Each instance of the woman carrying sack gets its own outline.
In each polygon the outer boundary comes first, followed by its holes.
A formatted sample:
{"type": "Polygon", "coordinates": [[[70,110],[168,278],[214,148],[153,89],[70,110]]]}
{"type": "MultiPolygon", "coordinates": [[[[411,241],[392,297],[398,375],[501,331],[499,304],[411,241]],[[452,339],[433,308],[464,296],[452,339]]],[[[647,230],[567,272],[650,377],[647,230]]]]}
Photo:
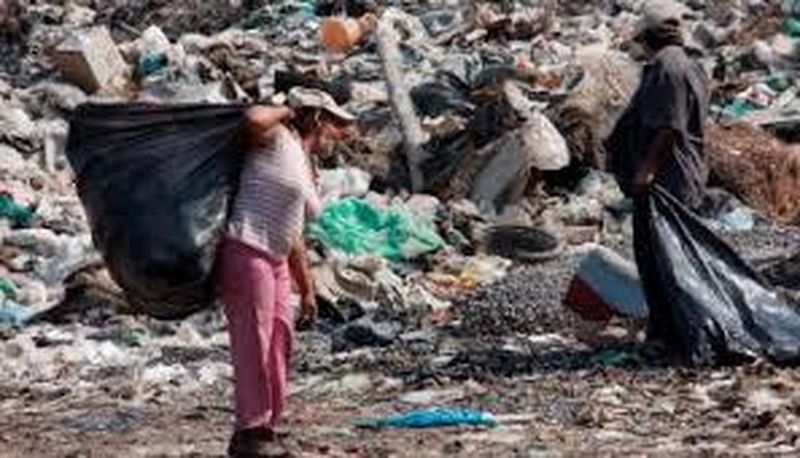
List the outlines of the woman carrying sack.
{"type": "Polygon", "coordinates": [[[290,301],[292,278],[297,285],[301,299],[301,323],[310,324],[316,316],[314,292],[308,268],[302,234],[305,222],[319,212],[319,202],[308,155],[326,151],[332,143],[350,135],[354,117],[339,107],[329,95],[317,90],[294,88],[289,95],[289,107],[253,107],[247,113],[248,151],[220,254],[219,289],[227,318],[234,371],[236,428],[227,453],[232,456],[291,456],[278,440],[275,429],[284,410],[292,337],[293,313],[290,301]]]}

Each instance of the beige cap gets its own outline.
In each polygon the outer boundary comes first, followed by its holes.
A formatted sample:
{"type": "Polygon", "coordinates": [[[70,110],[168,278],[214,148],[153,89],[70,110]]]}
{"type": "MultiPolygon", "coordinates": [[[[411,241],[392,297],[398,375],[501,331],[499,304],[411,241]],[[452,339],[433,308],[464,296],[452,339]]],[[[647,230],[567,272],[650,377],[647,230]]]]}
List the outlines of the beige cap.
{"type": "Polygon", "coordinates": [[[314,108],[324,110],[336,117],[349,122],[354,122],[357,118],[347,111],[339,106],[329,94],[321,90],[301,87],[296,87],[291,89],[288,95],[288,105],[293,108],[314,108]]]}
{"type": "Polygon", "coordinates": [[[681,24],[683,16],[689,12],[689,8],[673,0],[649,0],[643,7],[641,13],[642,15],[634,31],[634,38],[641,36],[645,31],[659,27],[671,21],[681,24]]]}

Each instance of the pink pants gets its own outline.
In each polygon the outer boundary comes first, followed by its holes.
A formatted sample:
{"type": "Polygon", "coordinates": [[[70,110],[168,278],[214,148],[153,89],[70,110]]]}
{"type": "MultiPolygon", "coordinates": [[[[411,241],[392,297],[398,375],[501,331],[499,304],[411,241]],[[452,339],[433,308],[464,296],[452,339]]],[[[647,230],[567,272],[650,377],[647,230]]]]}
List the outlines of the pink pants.
{"type": "Polygon", "coordinates": [[[220,291],[228,323],[235,383],[234,387],[236,426],[237,430],[261,427],[271,428],[276,425],[283,411],[287,389],[287,374],[291,350],[293,314],[290,302],[291,284],[287,261],[274,261],[260,251],[245,244],[228,238],[223,243],[220,256],[220,291]]]}

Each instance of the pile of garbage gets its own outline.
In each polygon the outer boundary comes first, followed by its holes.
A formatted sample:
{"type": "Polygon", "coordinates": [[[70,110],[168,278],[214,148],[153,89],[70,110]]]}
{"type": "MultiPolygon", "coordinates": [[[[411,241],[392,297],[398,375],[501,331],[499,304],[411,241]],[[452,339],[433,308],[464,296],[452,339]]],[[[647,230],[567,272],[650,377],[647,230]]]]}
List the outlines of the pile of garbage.
{"type": "MultiPolygon", "coordinates": [[[[71,184],[72,176],[65,159],[68,117],[81,103],[134,101],[163,104],[199,103],[280,102],[280,96],[293,85],[322,86],[359,115],[365,135],[330,159],[320,181],[328,207],[309,235],[337,255],[326,255],[318,267],[321,289],[329,292],[334,303],[347,295],[341,277],[362,277],[360,300],[375,301],[374,290],[393,288],[374,279],[394,279],[394,288],[407,282],[408,274],[395,278],[389,263],[417,261],[421,255],[438,253],[426,269],[410,268],[432,285],[413,294],[394,290],[395,296],[440,308],[448,299],[501,276],[508,263],[490,255],[473,257],[483,240],[482,231],[496,223],[482,212],[499,215],[510,201],[521,202],[532,169],[556,170],[569,164],[567,143],[540,109],[531,110],[530,85],[522,87],[514,81],[526,71],[529,82],[534,77],[497,44],[481,59],[467,54],[474,40],[461,35],[476,32],[461,29],[462,14],[478,14],[474,28],[502,34],[503,13],[486,6],[475,12],[429,11],[419,17],[395,8],[380,13],[374,6],[350,5],[330,16],[318,16],[325,6],[290,2],[233,8],[230,17],[217,17],[198,26],[198,32],[233,25],[215,34],[175,34],[181,23],[199,13],[185,5],[158,9],[142,7],[149,14],[127,16],[110,4],[88,6],[6,2],[3,48],[18,54],[4,66],[3,107],[4,188],[3,275],[9,285],[3,300],[7,310],[29,310],[9,320],[16,325],[65,301],[65,280],[86,269],[98,270],[99,259],[71,184]],[[384,73],[402,75],[400,92],[415,104],[414,125],[394,120],[384,73]],[[427,175],[417,188],[401,177],[414,175],[402,152],[409,128],[419,131],[424,142],[418,146],[428,162],[413,165],[424,168],[427,175]],[[335,45],[337,26],[357,27],[360,38],[335,45]],[[164,30],[155,25],[138,28],[164,13],[164,30]],[[413,40],[393,41],[396,32],[416,34],[413,40]],[[385,191],[371,192],[373,184],[384,181],[385,191]],[[448,48],[463,50],[459,55],[443,51],[448,48]],[[402,189],[414,189],[417,194],[396,193],[402,189]],[[18,62],[31,63],[24,72],[18,62]],[[359,13],[359,21],[345,13],[359,13]],[[417,62],[406,62],[411,52],[417,62]],[[439,296],[430,293],[438,284],[439,296]],[[281,16],[281,24],[269,22],[281,16]]],[[[542,12],[508,26],[524,31],[542,12]]]]}
{"type": "MultiPolygon", "coordinates": [[[[109,274],[95,246],[66,158],[69,119],[82,103],[141,102],[154,105],[283,103],[292,86],[323,88],[357,117],[362,134],[321,158],[319,183],[326,208],[308,230],[322,321],[334,352],[395,343],[404,330],[459,327],[468,335],[548,334],[573,326],[571,314],[560,305],[564,296],[580,297],[598,281],[586,255],[602,245],[631,260],[632,207],[605,169],[603,143],[637,87],[641,67],[622,50],[640,13],[641,1],[565,2],[401,2],[403,6],[385,7],[366,1],[139,2],[135,7],[113,2],[38,2],[0,0],[0,329],[8,337],[27,324],[70,322],[98,325],[135,311],[109,274]]],[[[776,224],[799,224],[800,160],[796,150],[800,79],[794,65],[800,41],[800,1],[707,2],[686,0],[684,18],[703,67],[713,76],[713,117],[707,139],[713,186],[722,189],[707,222],[727,234],[781,231],[776,224]]],[[[770,283],[789,287],[795,271],[783,245],[772,253],[757,253],[776,276],[770,283]]],[[[620,299],[607,291],[591,291],[607,302],[636,309],[631,315],[642,321],[641,291],[620,299]]],[[[620,268],[599,283],[637,284],[629,265],[607,253],[620,268]]],[[[81,331],[70,342],[94,342],[81,331]]]]}
{"type": "MultiPolygon", "coordinates": [[[[64,301],[66,279],[88,268],[103,276],[80,206],[71,187],[71,173],[64,157],[69,115],[84,102],[204,103],[208,104],[281,103],[289,88],[299,85],[323,88],[358,116],[362,135],[322,159],[321,187],[327,209],[308,234],[320,249],[314,275],[335,316],[344,314],[335,304],[352,302],[420,318],[447,309],[453,300],[499,279],[513,261],[528,263],[555,258],[566,247],[630,237],[630,222],[624,217],[627,202],[607,174],[602,144],[636,88],[640,66],[619,49],[631,32],[640,2],[606,2],[601,5],[472,3],[454,8],[446,2],[385,8],[368,2],[306,2],[286,1],[227,6],[186,1],[167,6],[140,4],[137,15],[108,1],[89,5],[3,2],[3,49],[16,55],[2,66],[2,174],[4,309],[15,325],[64,301]],[[221,8],[226,14],[204,14],[221,8]]],[[[797,177],[793,148],[770,134],[785,135],[797,89],[790,62],[797,38],[795,10],[791,3],[754,2],[744,5],[687,2],[684,16],[703,63],[715,78],[715,109],[720,115],[707,140],[712,161],[712,182],[739,198],[719,212],[719,227],[752,230],[756,214],[789,224],[798,221],[793,196],[797,177]],[[736,147],[736,138],[751,142],[736,147]]]]}
{"type": "MultiPolygon", "coordinates": [[[[450,252],[470,256],[485,242],[485,229],[494,225],[538,226],[563,235],[565,242],[599,241],[610,224],[605,207],[625,204],[608,178],[590,168],[602,170],[605,161],[601,145],[637,85],[639,66],[618,48],[632,30],[640,2],[606,2],[601,5],[473,3],[454,8],[446,2],[385,8],[366,2],[252,2],[234,7],[186,1],[167,6],[141,4],[135,12],[108,2],[63,4],[3,2],[3,47],[27,65],[3,64],[2,109],[4,168],[22,160],[34,161],[49,179],[70,186],[64,156],[67,115],[85,101],[141,101],[161,104],[278,102],[294,84],[324,88],[359,117],[363,135],[325,160],[324,193],[331,206],[312,234],[323,245],[351,255],[375,255],[395,262],[448,246],[450,252]],[[385,224],[404,224],[403,205],[431,224],[405,241],[382,239],[360,247],[348,242],[346,231],[393,230],[362,227],[364,212],[388,212],[385,224]]],[[[793,2],[751,2],[745,5],[687,2],[684,17],[702,62],[716,78],[715,106],[722,124],[708,138],[716,182],[766,216],[790,223],[797,221],[791,193],[797,178],[791,146],[760,144],[759,156],[778,157],[768,173],[756,160],[753,145],[731,148],[731,136],[715,132],[731,120],[779,133],[788,131],[797,89],[790,62],[798,39],[793,2]]],[[[3,205],[14,230],[33,225],[36,230],[47,228],[47,208],[10,189],[3,205]],[[36,210],[37,224],[16,214],[16,206],[36,210]]],[[[71,194],[63,189],[37,189],[36,197],[71,194]]],[[[87,234],[78,214],[68,235],[87,234]]],[[[46,279],[52,286],[65,279],[55,273],[46,279]]]]}

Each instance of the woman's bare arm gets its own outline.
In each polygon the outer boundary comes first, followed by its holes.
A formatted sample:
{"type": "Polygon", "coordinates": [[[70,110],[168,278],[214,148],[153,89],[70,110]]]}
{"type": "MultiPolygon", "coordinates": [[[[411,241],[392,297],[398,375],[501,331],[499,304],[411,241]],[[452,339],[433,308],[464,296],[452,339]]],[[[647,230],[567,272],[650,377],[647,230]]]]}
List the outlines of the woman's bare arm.
{"type": "Polygon", "coordinates": [[[317,312],[315,294],[312,277],[308,265],[306,247],[302,237],[294,246],[289,254],[288,263],[291,274],[298,287],[301,298],[301,317],[300,321],[301,325],[307,325],[315,320],[317,312]]]}
{"type": "Polygon", "coordinates": [[[293,113],[291,109],[287,107],[274,107],[257,105],[249,108],[245,114],[248,128],[255,132],[263,132],[271,129],[283,121],[292,117],[293,113]]]}

